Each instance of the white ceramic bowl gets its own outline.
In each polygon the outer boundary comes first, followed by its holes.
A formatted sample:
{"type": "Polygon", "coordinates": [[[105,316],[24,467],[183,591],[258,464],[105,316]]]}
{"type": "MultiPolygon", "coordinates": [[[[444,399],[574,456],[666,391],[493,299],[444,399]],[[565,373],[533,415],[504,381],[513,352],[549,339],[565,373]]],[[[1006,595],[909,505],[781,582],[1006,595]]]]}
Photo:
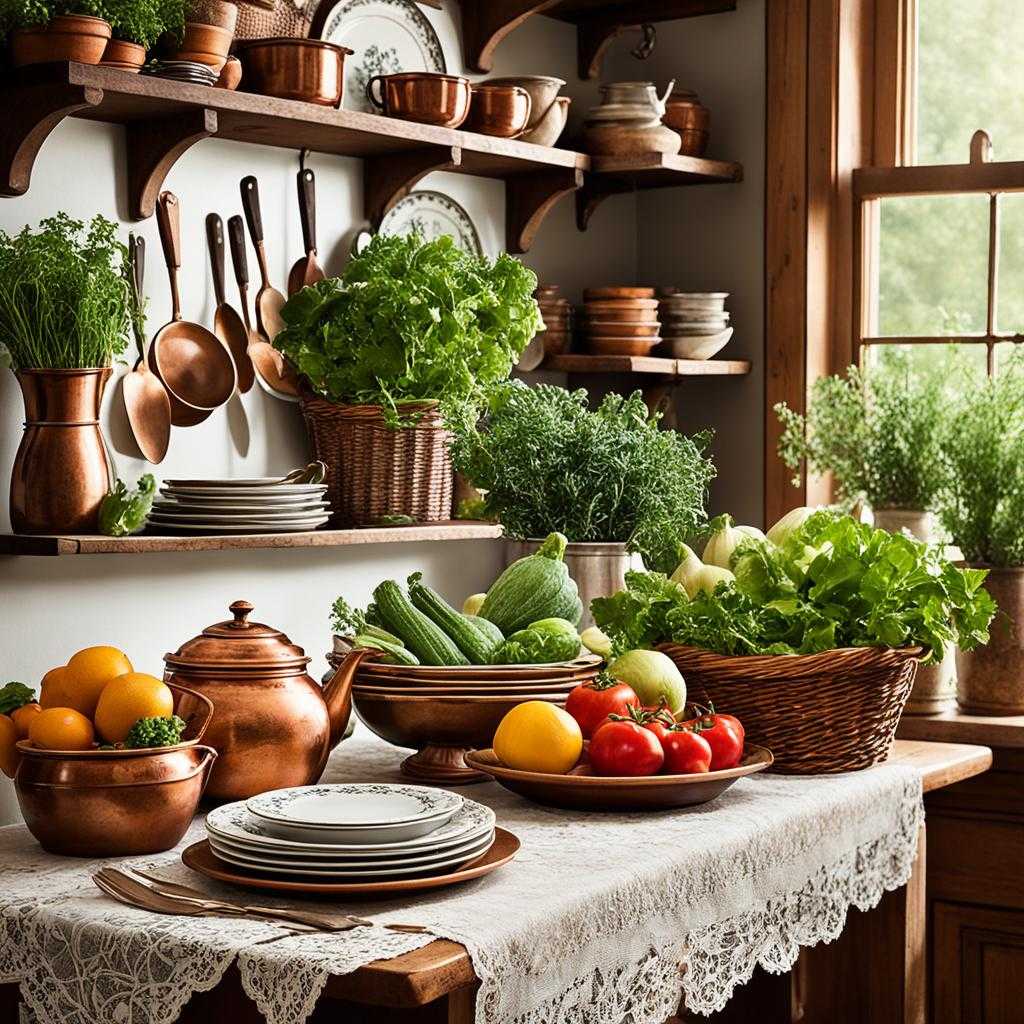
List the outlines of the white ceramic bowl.
{"type": "Polygon", "coordinates": [[[682,359],[703,360],[710,359],[723,349],[733,335],[733,328],[729,327],[723,331],[710,335],[679,336],[666,339],[661,346],[661,350],[675,358],[682,359]]]}

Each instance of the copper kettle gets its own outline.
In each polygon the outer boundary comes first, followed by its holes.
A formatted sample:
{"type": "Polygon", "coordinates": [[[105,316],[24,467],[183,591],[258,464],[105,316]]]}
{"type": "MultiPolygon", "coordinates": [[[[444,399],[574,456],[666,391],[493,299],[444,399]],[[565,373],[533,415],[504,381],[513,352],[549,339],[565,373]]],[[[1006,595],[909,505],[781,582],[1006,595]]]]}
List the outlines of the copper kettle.
{"type": "Polygon", "coordinates": [[[331,750],[343,736],[351,711],[351,683],[361,658],[350,658],[322,689],[306,672],[310,659],[281,632],[266,625],[248,621],[254,605],[238,600],[229,606],[234,619],[214,624],[166,658],[165,680],[198,691],[211,700],[215,711],[203,739],[219,753],[204,796],[211,801],[239,800],[269,790],[315,783],[321,776],[331,750]]]}

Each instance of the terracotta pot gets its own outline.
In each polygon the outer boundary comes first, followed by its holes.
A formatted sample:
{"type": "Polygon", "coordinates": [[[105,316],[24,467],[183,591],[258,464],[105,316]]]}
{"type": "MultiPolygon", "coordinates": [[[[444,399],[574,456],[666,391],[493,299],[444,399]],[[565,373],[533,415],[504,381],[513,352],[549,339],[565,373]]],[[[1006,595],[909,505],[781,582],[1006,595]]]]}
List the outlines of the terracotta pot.
{"type": "Polygon", "coordinates": [[[984,715],[1024,715],[1024,567],[997,568],[981,567],[990,569],[984,586],[997,603],[999,610],[990,627],[989,644],[970,652],[957,651],[956,659],[958,704],[966,712],[984,715]]]}
{"type": "Polygon", "coordinates": [[[112,482],[111,468],[98,420],[103,390],[112,370],[108,368],[62,370],[30,369],[16,371],[25,406],[25,428],[12,468],[10,496],[10,518],[15,533],[72,534],[97,533],[98,509],[112,482]]]}
{"type": "Polygon", "coordinates": [[[236,90],[240,84],[243,76],[242,65],[238,57],[230,56],[225,63],[222,69],[219,77],[216,83],[216,87],[230,91],[236,90]]]}
{"type": "Polygon", "coordinates": [[[108,41],[100,65],[130,72],[138,72],[145,62],[146,52],[144,47],[136,43],[113,38],[108,41]]]}
{"type": "Polygon", "coordinates": [[[930,512],[915,509],[885,508],[873,510],[874,524],[876,528],[892,533],[896,533],[906,529],[914,538],[927,543],[933,542],[934,538],[933,518],[930,512]]]}
{"type": "Polygon", "coordinates": [[[172,49],[170,55],[172,59],[202,63],[220,72],[226,62],[233,39],[233,31],[218,26],[186,21],[184,35],[180,46],[172,49]]]}
{"type": "Polygon", "coordinates": [[[239,9],[236,3],[228,0],[192,0],[189,9],[190,19],[195,22],[217,27],[224,29],[234,34],[239,16],[239,9]]]}
{"type": "Polygon", "coordinates": [[[112,31],[109,23],[100,18],[82,15],[66,15],[56,17],[45,26],[14,30],[9,39],[11,62],[16,67],[38,63],[73,61],[84,64],[98,64],[101,60],[112,31]]]}
{"type": "MultiPolygon", "coordinates": [[[[594,597],[611,596],[625,588],[625,571],[632,569],[643,569],[642,559],[639,555],[627,553],[625,543],[589,543],[571,542],[567,546],[564,558],[571,578],[576,582],[583,607],[583,614],[579,628],[583,630],[594,623],[590,611],[590,603],[594,597]]],[[[543,541],[538,539],[523,541],[505,541],[506,565],[523,557],[536,553],[543,541]]]]}

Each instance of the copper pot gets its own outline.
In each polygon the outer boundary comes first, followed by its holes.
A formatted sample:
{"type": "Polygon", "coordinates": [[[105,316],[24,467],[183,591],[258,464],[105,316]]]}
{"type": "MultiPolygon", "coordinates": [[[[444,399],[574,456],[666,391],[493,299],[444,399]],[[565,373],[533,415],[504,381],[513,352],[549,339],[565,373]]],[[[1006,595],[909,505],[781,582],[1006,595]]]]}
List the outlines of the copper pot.
{"type": "Polygon", "coordinates": [[[472,86],[469,112],[463,126],[466,130],[503,138],[516,138],[525,131],[531,115],[531,96],[525,89],[514,85],[493,85],[486,83],[472,86]]]}
{"type": "Polygon", "coordinates": [[[14,68],[30,64],[69,61],[94,65],[100,62],[112,31],[110,24],[101,18],[85,15],[62,15],[53,18],[47,25],[15,30],[10,34],[9,42],[11,59],[14,68]]]}
{"type": "Polygon", "coordinates": [[[205,795],[215,801],[243,799],[268,790],[311,784],[320,778],[331,750],[343,736],[351,710],[351,681],[361,657],[347,662],[323,689],[305,672],[310,659],[281,632],[262,624],[247,621],[254,606],[239,600],[229,606],[234,619],[214,624],[171,654],[165,655],[165,680],[200,692],[211,700],[215,710],[205,738],[220,754],[205,795]]]}
{"type": "Polygon", "coordinates": [[[292,38],[271,38],[240,42],[237,51],[242,62],[242,75],[246,91],[337,108],[342,100],[344,80],[343,68],[345,57],[353,52],[348,48],[320,40],[292,38]]]}
{"type": "Polygon", "coordinates": [[[390,75],[375,75],[367,82],[366,95],[370,103],[388,116],[456,129],[465,121],[469,111],[471,95],[471,84],[469,79],[460,76],[423,72],[410,72],[390,75]],[[374,86],[380,84],[380,97],[374,91],[374,86]]]}
{"type": "Polygon", "coordinates": [[[175,846],[185,833],[195,814],[217,753],[208,746],[189,744],[149,751],[126,750],[71,752],[39,750],[20,740],[21,763],[15,777],[15,788],[21,812],[30,831],[48,853],[94,857],[141,855],[162,852],[175,846]]]}
{"type": "Polygon", "coordinates": [[[710,112],[700,101],[695,91],[679,90],[672,93],[666,102],[666,111],[662,121],[682,137],[682,144],[679,152],[683,155],[702,156],[707,147],[710,129],[710,112]]]}
{"type": "Polygon", "coordinates": [[[108,367],[87,369],[26,369],[14,371],[23,392],[26,426],[11,470],[10,515],[15,533],[84,534],[97,532],[99,505],[112,484],[111,471],[98,420],[103,390],[112,370],[108,367]]]}

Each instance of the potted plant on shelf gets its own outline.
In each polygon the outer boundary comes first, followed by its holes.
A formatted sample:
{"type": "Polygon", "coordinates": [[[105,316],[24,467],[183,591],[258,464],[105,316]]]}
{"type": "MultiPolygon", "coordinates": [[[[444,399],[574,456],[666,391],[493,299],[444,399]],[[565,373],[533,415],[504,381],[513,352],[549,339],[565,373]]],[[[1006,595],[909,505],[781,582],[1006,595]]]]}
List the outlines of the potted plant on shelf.
{"type": "Polygon", "coordinates": [[[989,569],[984,585],[999,606],[988,646],[968,653],[957,652],[958,701],[965,710],[981,714],[1024,714],[1024,359],[1017,357],[996,376],[965,393],[955,407],[941,442],[947,469],[947,482],[940,496],[940,520],[969,565],[989,569]]]}
{"type": "Polygon", "coordinates": [[[165,33],[172,33],[177,39],[183,36],[185,24],[185,0],[105,0],[105,11],[112,28],[112,37],[106,47],[100,64],[128,71],[138,71],[145,61],[146,54],[165,33]]]}
{"type": "Polygon", "coordinates": [[[13,465],[9,512],[15,533],[95,533],[100,505],[113,478],[99,424],[100,404],[113,357],[125,348],[128,327],[129,295],[122,269],[128,251],[117,239],[115,225],[97,215],[88,226],[60,212],[32,231],[27,227],[15,236],[0,232],[0,334],[24,396],[25,430],[13,465]]]}
{"type": "Polygon", "coordinates": [[[586,390],[569,391],[549,384],[528,388],[520,382],[509,382],[494,392],[484,424],[460,424],[453,448],[456,469],[485,494],[483,512],[500,520],[510,541],[510,561],[532,552],[544,537],[557,531],[570,539],[565,558],[586,610],[583,626],[589,624],[590,600],[621,590],[632,553],[641,556],[648,568],[671,572],[678,559],[679,544],[704,526],[707,488],[716,471],[704,454],[710,435],[687,436],[658,427],[658,415],[649,413],[639,391],[627,398],[609,393],[595,411],[588,410],[586,390]]]}
{"type": "Polygon", "coordinates": [[[0,0],[0,33],[7,41],[11,62],[16,67],[43,62],[73,61],[86,64],[99,64],[111,34],[111,24],[105,19],[105,0],[0,0]]]}
{"type": "Polygon", "coordinates": [[[376,236],[362,253],[352,258],[341,276],[306,287],[289,300],[281,311],[285,326],[273,342],[303,377],[306,388],[300,404],[317,459],[327,464],[328,495],[337,523],[347,526],[450,519],[453,483],[448,431],[475,419],[542,323],[532,292],[537,285],[534,273],[505,253],[493,261],[461,251],[449,236],[427,242],[415,234],[408,237],[376,236]]]}

